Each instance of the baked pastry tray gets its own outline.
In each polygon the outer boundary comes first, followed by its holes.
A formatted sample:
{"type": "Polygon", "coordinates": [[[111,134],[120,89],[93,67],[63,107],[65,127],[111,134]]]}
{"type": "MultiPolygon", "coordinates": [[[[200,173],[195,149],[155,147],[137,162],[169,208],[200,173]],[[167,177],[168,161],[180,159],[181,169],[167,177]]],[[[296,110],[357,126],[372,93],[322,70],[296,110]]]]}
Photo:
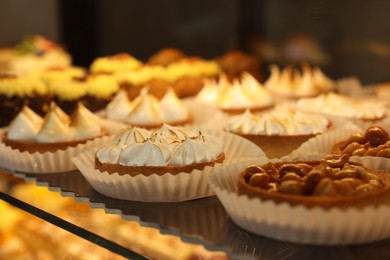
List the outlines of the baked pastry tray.
{"type": "Polygon", "coordinates": [[[2,169],[6,172],[40,186],[46,186],[49,190],[59,192],[65,197],[73,197],[76,201],[89,203],[92,208],[102,208],[109,214],[119,214],[125,220],[137,221],[143,226],[157,228],[161,233],[179,236],[183,241],[193,243],[202,244],[208,249],[214,251],[224,251],[234,258],[263,258],[304,259],[308,258],[325,259],[335,259],[346,254],[354,259],[359,259],[359,255],[368,253],[383,259],[390,259],[390,239],[369,244],[349,246],[329,246],[325,247],[291,243],[283,241],[274,240],[252,234],[235,225],[228,215],[216,196],[178,203],[155,203],[128,201],[110,198],[96,192],[79,171],[48,174],[37,174],[17,172],[6,169],[2,169]]]}

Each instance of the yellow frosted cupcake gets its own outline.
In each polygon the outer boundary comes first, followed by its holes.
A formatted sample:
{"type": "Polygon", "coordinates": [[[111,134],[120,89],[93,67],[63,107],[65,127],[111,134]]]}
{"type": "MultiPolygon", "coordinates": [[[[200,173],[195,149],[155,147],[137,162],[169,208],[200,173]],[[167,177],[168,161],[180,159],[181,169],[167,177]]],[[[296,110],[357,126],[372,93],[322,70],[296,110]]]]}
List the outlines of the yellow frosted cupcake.
{"type": "Polygon", "coordinates": [[[49,102],[49,98],[47,86],[39,79],[23,76],[17,76],[13,74],[1,74],[0,79],[0,126],[7,126],[14,116],[21,110],[24,105],[28,105],[36,112],[42,115],[44,114],[48,107],[49,102]]]}
{"type": "Polygon", "coordinates": [[[119,53],[111,56],[99,57],[94,60],[91,65],[90,68],[91,73],[101,73],[110,74],[119,71],[123,71],[136,69],[142,65],[142,62],[141,62],[129,54],[127,53],[119,53]]]}

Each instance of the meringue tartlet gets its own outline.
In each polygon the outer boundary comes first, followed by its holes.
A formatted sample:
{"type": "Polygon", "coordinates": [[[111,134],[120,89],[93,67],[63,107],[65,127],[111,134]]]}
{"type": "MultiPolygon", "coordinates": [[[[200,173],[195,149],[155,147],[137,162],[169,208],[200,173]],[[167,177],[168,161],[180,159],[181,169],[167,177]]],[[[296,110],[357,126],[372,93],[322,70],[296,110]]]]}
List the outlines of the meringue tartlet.
{"type": "Polygon", "coordinates": [[[299,147],[302,143],[315,136],[328,131],[332,126],[331,122],[326,118],[322,116],[309,114],[290,108],[286,108],[278,106],[268,112],[255,114],[247,110],[243,113],[230,118],[224,125],[224,130],[241,136],[251,141],[259,146],[266,154],[268,158],[275,158],[287,155],[299,147]]]}
{"type": "Polygon", "coordinates": [[[270,93],[253,76],[248,73],[243,73],[240,79],[233,79],[233,83],[229,81],[226,75],[221,75],[218,80],[206,80],[202,89],[196,96],[196,100],[203,103],[207,103],[215,106],[228,113],[241,113],[248,109],[252,111],[259,111],[274,107],[274,101],[270,93]]]}
{"type": "Polygon", "coordinates": [[[387,117],[387,109],[385,104],[373,99],[355,99],[351,97],[331,92],[320,95],[316,97],[308,98],[303,98],[297,101],[297,108],[303,111],[346,118],[355,122],[375,122],[383,120],[387,117]]]}
{"type": "Polygon", "coordinates": [[[208,166],[212,166],[216,163],[222,163],[225,157],[224,152],[224,144],[222,140],[216,137],[204,134],[200,131],[187,129],[182,127],[176,127],[165,124],[157,130],[148,130],[136,127],[132,127],[125,129],[118,133],[111,144],[98,150],[95,157],[95,168],[102,172],[106,171],[111,174],[116,173],[120,175],[128,175],[133,176],[141,174],[147,176],[153,174],[162,175],[166,173],[177,174],[182,172],[189,173],[196,169],[201,170],[208,166]]]}
{"type": "Polygon", "coordinates": [[[64,112],[54,103],[52,103],[48,112],[43,118],[26,106],[22,110],[12,121],[3,135],[2,140],[5,145],[22,152],[26,151],[30,153],[39,152],[39,153],[50,152],[54,152],[58,150],[64,150],[69,147],[74,147],[80,144],[86,143],[87,141],[106,134],[106,130],[99,124],[99,118],[91,112],[80,103],[71,116],[69,116],[64,112]]]}
{"type": "Polygon", "coordinates": [[[193,119],[191,114],[182,101],[177,96],[172,88],[170,88],[160,101],[154,96],[148,93],[148,88],[143,88],[140,95],[132,101],[128,98],[127,93],[123,90],[117,93],[113,100],[108,104],[105,110],[107,118],[123,122],[135,126],[149,129],[161,127],[163,124],[178,125],[183,125],[191,123],[193,119]]]}
{"type": "Polygon", "coordinates": [[[316,67],[312,67],[307,64],[302,64],[302,71],[297,70],[290,66],[287,67],[282,70],[280,70],[278,66],[274,65],[270,66],[271,74],[264,84],[267,89],[274,94],[279,95],[277,96],[293,99],[297,99],[307,97],[313,97],[325,92],[334,91],[335,83],[322,72],[320,68],[316,67]]]}

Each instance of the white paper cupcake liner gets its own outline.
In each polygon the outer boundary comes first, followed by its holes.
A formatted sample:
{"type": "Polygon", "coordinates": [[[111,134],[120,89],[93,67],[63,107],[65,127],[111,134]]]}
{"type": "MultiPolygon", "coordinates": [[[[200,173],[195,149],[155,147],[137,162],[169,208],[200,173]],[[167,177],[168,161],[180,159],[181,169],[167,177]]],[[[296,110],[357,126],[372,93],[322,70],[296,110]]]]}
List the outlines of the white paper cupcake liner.
{"type": "Polygon", "coordinates": [[[298,158],[303,158],[309,155],[318,154],[330,153],[333,145],[339,142],[348,138],[353,134],[357,132],[364,132],[359,128],[342,128],[319,135],[310,139],[304,143],[290,154],[282,158],[288,161],[288,159],[292,160],[298,158]]]}
{"type": "Polygon", "coordinates": [[[223,140],[225,145],[224,151],[225,153],[225,159],[222,164],[218,163],[212,167],[209,166],[202,170],[195,170],[190,173],[181,173],[174,175],[167,173],[160,176],[155,174],[147,176],[141,175],[134,176],[126,175],[110,174],[106,172],[101,172],[95,169],[94,165],[95,154],[96,150],[90,150],[83,153],[73,159],[74,163],[94,189],[100,193],[113,198],[128,200],[150,202],[177,202],[212,196],[215,195],[208,185],[208,177],[213,173],[216,166],[225,164],[235,159],[251,157],[258,157],[262,158],[266,156],[263,151],[255,145],[245,139],[229,133],[208,129],[210,130],[201,130],[206,134],[217,136],[223,140]]]}
{"type": "Polygon", "coordinates": [[[0,166],[4,168],[16,171],[34,173],[54,173],[71,171],[76,169],[76,166],[72,163],[71,159],[86,150],[102,146],[111,140],[114,136],[102,136],[86,142],[85,144],[80,144],[74,147],[70,147],[64,150],[58,150],[55,152],[36,153],[21,152],[6,145],[2,142],[0,142],[0,166]]]}
{"type": "Polygon", "coordinates": [[[208,128],[217,129],[213,127],[208,127],[211,126],[215,126],[214,119],[220,117],[222,113],[219,109],[213,106],[208,104],[204,104],[197,101],[193,98],[185,98],[187,99],[183,99],[183,102],[186,107],[193,116],[193,120],[192,124],[187,125],[193,128],[208,128]]]}
{"type": "MultiPolygon", "coordinates": [[[[353,208],[341,209],[337,208],[333,208],[326,210],[320,207],[308,208],[302,205],[296,206],[292,206],[287,203],[276,203],[269,200],[263,201],[259,198],[250,198],[245,195],[237,195],[238,183],[238,175],[250,162],[241,161],[226,164],[216,170],[209,180],[209,184],[216,194],[233,221],[242,228],[252,233],[274,239],[297,243],[321,245],[341,245],[366,243],[385,239],[390,237],[390,221],[387,220],[390,215],[390,203],[378,207],[368,206],[361,209],[353,208]]],[[[365,164],[369,167],[377,165],[379,161],[369,158],[365,158],[365,164]]],[[[265,161],[258,163],[262,165],[265,161]]],[[[390,167],[390,162],[387,166],[390,167]]]]}

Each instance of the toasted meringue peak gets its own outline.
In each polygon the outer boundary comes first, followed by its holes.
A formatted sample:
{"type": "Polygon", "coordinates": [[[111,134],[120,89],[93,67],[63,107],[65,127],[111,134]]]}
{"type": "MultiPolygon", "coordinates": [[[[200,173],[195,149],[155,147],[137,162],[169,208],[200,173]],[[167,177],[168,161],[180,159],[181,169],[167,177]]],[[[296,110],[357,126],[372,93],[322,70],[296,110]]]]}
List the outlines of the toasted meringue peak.
{"type": "Polygon", "coordinates": [[[70,125],[73,131],[73,135],[76,140],[87,139],[100,135],[103,132],[99,124],[99,118],[89,110],[81,103],[79,101],[77,108],[71,116],[71,123],[70,125]]]}
{"type": "Polygon", "coordinates": [[[290,66],[285,67],[282,71],[275,65],[270,65],[271,74],[269,78],[265,81],[265,87],[269,90],[277,94],[292,98],[307,97],[315,96],[320,94],[326,92],[332,91],[334,87],[334,82],[323,73],[320,68],[316,67],[312,67],[308,64],[302,64],[302,70],[300,71],[290,66]]]}
{"type": "Polygon", "coordinates": [[[274,102],[270,94],[253,76],[248,73],[243,73],[240,79],[234,79],[231,83],[223,73],[218,80],[213,80],[205,81],[205,84],[201,91],[195,96],[197,101],[213,104],[221,108],[226,109],[265,108],[273,105],[274,102]]]}
{"type": "Polygon", "coordinates": [[[24,106],[19,114],[13,119],[8,128],[7,136],[10,140],[33,141],[41,126],[42,126],[43,120],[41,117],[28,107],[24,106]]]}
{"type": "Polygon", "coordinates": [[[114,139],[112,143],[100,149],[97,153],[98,160],[102,163],[108,162],[115,163],[126,166],[155,166],[178,165],[185,165],[212,161],[222,154],[224,148],[223,141],[216,137],[202,134],[200,131],[187,129],[182,127],[175,127],[168,125],[164,125],[157,130],[147,130],[138,128],[130,127],[121,131],[114,139]]]}
{"type": "Polygon", "coordinates": [[[327,131],[330,123],[329,120],[322,116],[307,113],[294,109],[281,107],[277,107],[266,113],[258,114],[256,115],[247,110],[245,113],[236,116],[231,119],[225,124],[224,129],[228,131],[240,134],[267,135],[302,135],[323,133],[327,131]]]}

